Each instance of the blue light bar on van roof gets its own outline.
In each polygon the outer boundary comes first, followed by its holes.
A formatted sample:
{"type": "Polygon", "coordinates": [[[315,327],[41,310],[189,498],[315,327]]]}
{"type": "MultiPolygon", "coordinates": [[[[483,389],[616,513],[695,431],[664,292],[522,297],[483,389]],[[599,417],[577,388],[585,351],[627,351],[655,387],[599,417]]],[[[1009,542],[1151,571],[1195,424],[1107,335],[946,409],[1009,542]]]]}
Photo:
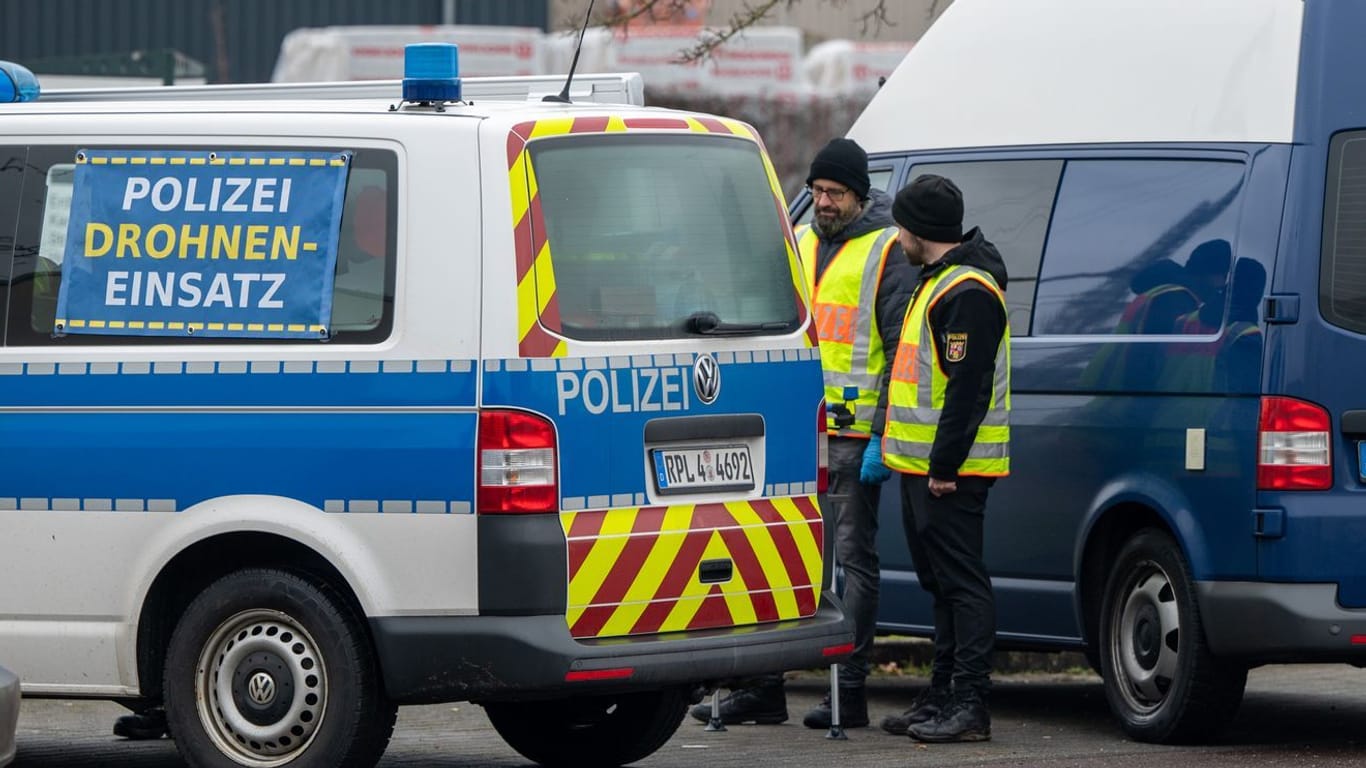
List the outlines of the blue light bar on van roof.
{"type": "Polygon", "coordinates": [[[458,63],[458,46],[451,43],[423,43],[405,45],[405,69],[402,87],[403,101],[434,102],[452,102],[461,100],[461,86],[458,63]]]}
{"type": "Polygon", "coordinates": [[[17,64],[5,61],[0,61],[0,103],[35,101],[39,97],[41,89],[37,79],[31,71],[17,64]]]}

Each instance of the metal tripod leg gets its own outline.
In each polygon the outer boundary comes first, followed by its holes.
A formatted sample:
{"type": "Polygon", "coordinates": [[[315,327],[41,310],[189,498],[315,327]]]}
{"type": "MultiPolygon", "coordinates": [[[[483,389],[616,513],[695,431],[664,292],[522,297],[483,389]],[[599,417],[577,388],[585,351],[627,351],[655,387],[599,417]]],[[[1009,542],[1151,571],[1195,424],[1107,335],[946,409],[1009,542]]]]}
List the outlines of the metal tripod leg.
{"type": "MultiPolygon", "coordinates": [[[[830,668],[830,684],[831,724],[825,738],[829,740],[849,740],[841,724],[841,714],[839,690],[839,663],[833,663],[830,668]]],[[[849,497],[844,494],[829,494],[826,498],[834,505],[844,503],[849,497]]]]}
{"type": "Polygon", "coordinates": [[[713,691],[711,705],[711,715],[707,724],[704,730],[708,732],[723,732],[727,730],[720,716],[720,689],[718,688],[713,691]]]}
{"type": "Polygon", "coordinates": [[[841,723],[841,718],[838,673],[839,664],[832,664],[830,670],[831,726],[825,737],[830,740],[848,740],[841,723]]]}

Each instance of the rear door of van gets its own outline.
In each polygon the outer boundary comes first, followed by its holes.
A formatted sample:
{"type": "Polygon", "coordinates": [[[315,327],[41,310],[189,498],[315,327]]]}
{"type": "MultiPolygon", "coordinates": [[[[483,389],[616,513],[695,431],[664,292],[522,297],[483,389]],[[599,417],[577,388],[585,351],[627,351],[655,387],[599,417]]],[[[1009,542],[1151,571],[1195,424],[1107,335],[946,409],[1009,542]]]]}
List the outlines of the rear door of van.
{"type": "MultiPolygon", "coordinates": [[[[558,515],[557,539],[521,526],[547,556],[516,565],[558,591],[533,590],[541,612],[563,610],[572,637],[590,639],[745,626],[815,615],[824,577],[825,543],[817,493],[822,410],[821,370],[781,191],[761,145],[748,125],[718,119],[638,113],[561,117],[511,124],[488,120],[480,141],[506,151],[507,212],[487,213],[480,445],[480,513],[488,517],[540,512],[558,515]]],[[[499,585],[508,575],[481,563],[481,609],[522,610],[499,585]]],[[[491,551],[483,539],[518,526],[481,525],[481,557],[491,551]]],[[[497,194],[485,193],[484,205],[497,206],[497,194]]]]}
{"type": "MultiPolygon", "coordinates": [[[[1259,572],[1264,580],[1332,585],[1315,603],[1325,609],[1366,609],[1366,565],[1356,544],[1366,531],[1366,362],[1366,257],[1361,228],[1366,211],[1363,182],[1366,171],[1366,122],[1361,111],[1357,80],[1366,57],[1351,31],[1366,22],[1366,8],[1348,1],[1305,4],[1303,48],[1315,54],[1303,57],[1298,74],[1295,139],[1286,195],[1284,226],[1268,299],[1264,377],[1269,404],[1264,415],[1264,440],[1260,453],[1259,501],[1267,527],[1258,541],[1259,572]]],[[[1344,628],[1341,639],[1360,647],[1361,638],[1344,628]]]]}

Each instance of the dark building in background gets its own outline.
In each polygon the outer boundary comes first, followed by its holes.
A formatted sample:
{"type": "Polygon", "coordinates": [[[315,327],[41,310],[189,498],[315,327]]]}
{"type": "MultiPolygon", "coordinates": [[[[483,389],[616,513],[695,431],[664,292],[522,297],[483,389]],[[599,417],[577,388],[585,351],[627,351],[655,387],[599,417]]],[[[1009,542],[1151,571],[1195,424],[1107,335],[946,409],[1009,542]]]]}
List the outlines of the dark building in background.
{"type": "Polygon", "coordinates": [[[343,25],[395,24],[400,25],[454,23],[549,28],[548,0],[3,0],[0,4],[0,59],[22,62],[54,57],[122,55],[135,51],[176,50],[204,64],[207,82],[269,82],[284,35],[297,28],[343,25]]]}

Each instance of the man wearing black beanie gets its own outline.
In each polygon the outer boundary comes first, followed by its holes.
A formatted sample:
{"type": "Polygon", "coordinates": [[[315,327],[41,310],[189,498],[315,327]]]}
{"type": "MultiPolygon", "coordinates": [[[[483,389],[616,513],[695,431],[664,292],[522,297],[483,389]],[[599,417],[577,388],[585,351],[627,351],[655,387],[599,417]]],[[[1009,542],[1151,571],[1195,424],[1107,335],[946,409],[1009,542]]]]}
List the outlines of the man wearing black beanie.
{"type": "MultiPolygon", "coordinates": [[[[837,137],[819,151],[811,164],[807,182],[812,198],[812,225],[797,230],[799,252],[816,321],[825,382],[830,480],[829,497],[835,504],[835,540],[837,556],[845,574],[843,592],[845,610],[854,622],[855,648],[839,671],[840,720],[843,727],[863,727],[869,725],[865,692],[877,612],[879,568],[876,540],[881,485],[891,474],[881,459],[881,439],[886,407],[885,384],[913,283],[913,274],[897,243],[897,229],[892,225],[890,197],[881,190],[871,190],[866,152],[852,140],[837,137]]],[[[720,702],[720,715],[723,723],[782,723],[788,718],[781,673],[732,692],[720,702]]],[[[829,696],[802,719],[807,728],[829,729],[832,719],[832,703],[829,696]]],[[[711,706],[704,702],[692,708],[692,716],[705,723],[711,717],[711,706]]]]}
{"type": "Polygon", "coordinates": [[[932,596],[935,630],[931,684],[903,715],[884,718],[882,728],[926,742],[976,741],[990,739],[990,718],[987,706],[995,631],[994,599],[983,557],[983,526],[988,491],[996,479],[1009,473],[1009,326],[1005,301],[1006,269],[1000,254],[978,229],[962,233],[963,194],[950,179],[927,173],[897,192],[892,215],[901,229],[899,241],[911,263],[922,268],[902,329],[887,393],[888,403],[883,448],[886,465],[902,474],[902,514],[905,533],[920,584],[932,596]]]}

